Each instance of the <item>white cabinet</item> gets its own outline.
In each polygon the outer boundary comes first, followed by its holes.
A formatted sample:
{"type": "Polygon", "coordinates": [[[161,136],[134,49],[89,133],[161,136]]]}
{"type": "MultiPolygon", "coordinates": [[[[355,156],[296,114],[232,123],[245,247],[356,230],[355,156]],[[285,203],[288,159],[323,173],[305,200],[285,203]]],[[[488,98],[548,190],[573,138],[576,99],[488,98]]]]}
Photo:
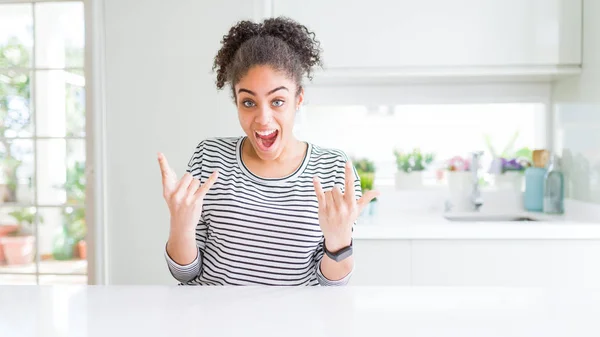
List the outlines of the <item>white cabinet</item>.
{"type": "Polygon", "coordinates": [[[600,282],[600,241],[592,240],[422,240],[413,242],[411,253],[412,261],[412,285],[450,286],[597,286],[600,282]]]}
{"type": "Polygon", "coordinates": [[[355,240],[356,270],[352,285],[386,285],[443,286],[484,286],[535,287],[539,286],[596,287],[600,282],[600,240],[457,240],[446,239],[442,240],[355,240]]]}
{"type": "Polygon", "coordinates": [[[410,285],[410,242],[401,240],[355,240],[353,244],[354,248],[355,269],[350,281],[350,285],[410,285]]]}
{"type": "Polygon", "coordinates": [[[568,65],[578,65],[581,61],[581,0],[369,0],[331,1],[311,0],[297,1],[273,0],[273,16],[285,15],[297,20],[315,32],[323,47],[325,66],[329,69],[374,69],[378,68],[393,69],[408,67],[481,67],[514,66],[522,67],[568,65]]]}

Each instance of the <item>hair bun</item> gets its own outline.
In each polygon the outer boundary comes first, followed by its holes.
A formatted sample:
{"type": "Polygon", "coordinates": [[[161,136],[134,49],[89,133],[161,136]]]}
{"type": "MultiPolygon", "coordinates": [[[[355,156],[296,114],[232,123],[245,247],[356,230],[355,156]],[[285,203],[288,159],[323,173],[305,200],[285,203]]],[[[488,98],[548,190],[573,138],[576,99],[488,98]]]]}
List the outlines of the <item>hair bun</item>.
{"type": "Polygon", "coordinates": [[[260,34],[276,37],[284,41],[296,52],[305,71],[308,77],[311,78],[311,70],[314,66],[321,65],[320,54],[320,42],[316,40],[315,32],[310,32],[306,26],[302,25],[291,19],[286,17],[278,17],[266,19],[261,27],[260,34]]]}
{"type": "Polygon", "coordinates": [[[255,64],[271,64],[289,73],[300,83],[300,78],[305,75],[312,80],[312,70],[314,66],[321,65],[320,54],[320,43],[316,40],[314,32],[309,32],[308,28],[287,17],[267,18],[261,24],[246,20],[237,22],[222,39],[222,46],[214,59],[213,70],[217,70],[217,77],[216,84],[218,89],[222,89],[226,83],[234,84],[245,71],[255,64]],[[242,54],[236,58],[236,54],[240,48],[242,54]]]}

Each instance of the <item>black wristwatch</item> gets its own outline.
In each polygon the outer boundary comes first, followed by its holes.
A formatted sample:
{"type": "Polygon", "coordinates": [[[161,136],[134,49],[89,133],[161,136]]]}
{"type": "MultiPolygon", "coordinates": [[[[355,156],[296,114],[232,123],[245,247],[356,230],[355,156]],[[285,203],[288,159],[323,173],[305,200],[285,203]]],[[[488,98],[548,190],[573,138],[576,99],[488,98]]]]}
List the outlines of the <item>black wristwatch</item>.
{"type": "Polygon", "coordinates": [[[339,262],[349,257],[353,254],[353,249],[352,238],[351,241],[350,245],[338,251],[333,253],[327,250],[325,241],[324,239],[323,246],[324,252],[326,253],[328,257],[337,262],[339,262]]]}

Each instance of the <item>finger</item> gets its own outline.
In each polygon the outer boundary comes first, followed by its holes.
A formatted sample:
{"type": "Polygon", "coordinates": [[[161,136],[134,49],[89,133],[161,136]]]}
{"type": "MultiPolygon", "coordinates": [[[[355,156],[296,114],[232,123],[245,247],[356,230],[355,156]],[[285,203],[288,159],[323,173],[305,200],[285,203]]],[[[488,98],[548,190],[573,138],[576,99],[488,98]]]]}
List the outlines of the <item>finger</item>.
{"type": "Polygon", "coordinates": [[[177,179],[176,175],[170,167],[166,158],[163,153],[158,152],[158,158],[159,166],[161,171],[162,179],[164,188],[168,188],[173,191],[177,179]]]}
{"type": "Polygon", "coordinates": [[[345,171],[345,188],[344,195],[346,202],[351,203],[355,202],[355,190],[354,185],[355,177],[354,175],[352,163],[349,161],[346,162],[345,171]]]}
{"type": "Polygon", "coordinates": [[[198,189],[200,185],[200,180],[198,179],[193,179],[189,186],[187,190],[186,201],[189,203],[195,199],[195,194],[198,189]]]}
{"type": "Polygon", "coordinates": [[[184,174],[184,175],[177,185],[175,193],[178,198],[184,198],[189,186],[193,179],[193,176],[188,172],[184,174]]]}
{"type": "Polygon", "coordinates": [[[343,205],[344,199],[344,197],[339,186],[337,185],[335,185],[331,192],[334,205],[335,205],[336,209],[340,209],[343,205]]]}
{"type": "Polygon", "coordinates": [[[359,213],[361,213],[364,208],[375,198],[379,195],[379,191],[369,190],[357,201],[357,205],[359,209],[359,213]]]}
{"type": "Polygon", "coordinates": [[[327,205],[326,200],[323,189],[321,185],[320,180],[317,176],[313,176],[313,182],[317,198],[319,205],[319,207],[324,209],[327,205]]]}
{"type": "Polygon", "coordinates": [[[326,191],[328,192],[324,192],[325,204],[326,204],[328,209],[329,209],[336,206],[335,205],[333,198],[332,191],[326,191]]]}
{"type": "Polygon", "coordinates": [[[209,177],[203,185],[197,190],[196,194],[196,198],[199,199],[203,199],[204,197],[217,180],[218,176],[218,171],[214,171],[209,177]]]}

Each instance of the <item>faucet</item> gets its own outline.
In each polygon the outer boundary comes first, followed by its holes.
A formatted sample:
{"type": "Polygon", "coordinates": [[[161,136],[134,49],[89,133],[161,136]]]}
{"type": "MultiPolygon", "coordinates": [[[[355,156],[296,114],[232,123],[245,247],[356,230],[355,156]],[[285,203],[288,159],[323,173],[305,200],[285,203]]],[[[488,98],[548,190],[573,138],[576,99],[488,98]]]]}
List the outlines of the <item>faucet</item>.
{"type": "Polygon", "coordinates": [[[472,181],[471,202],[475,211],[478,211],[483,204],[483,200],[481,196],[481,191],[479,185],[479,181],[478,170],[480,159],[483,154],[483,151],[477,151],[472,153],[472,158],[470,168],[471,173],[472,171],[472,181]]]}

